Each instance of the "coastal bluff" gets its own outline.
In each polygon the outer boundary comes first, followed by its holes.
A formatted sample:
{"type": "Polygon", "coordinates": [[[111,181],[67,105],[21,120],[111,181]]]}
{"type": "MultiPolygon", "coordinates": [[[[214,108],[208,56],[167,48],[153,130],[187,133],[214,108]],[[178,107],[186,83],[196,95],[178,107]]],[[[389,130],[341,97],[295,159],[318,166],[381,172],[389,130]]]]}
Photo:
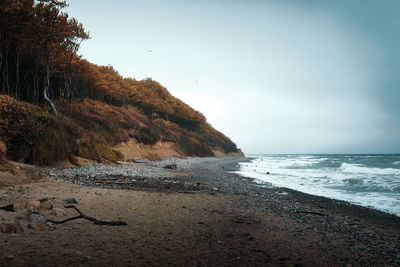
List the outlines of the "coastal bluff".
{"type": "Polygon", "coordinates": [[[208,123],[204,115],[171,94],[164,86],[150,78],[139,80],[121,75],[111,65],[103,66],[94,64],[83,58],[79,53],[80,43],[91,38],[80,22],[64,11],[68,4],[63,1],[28,1],[21,4],[17,1],[9,1],[0,6],[0,15],[7,23],[1,26],[0,30],[7,39],[0,44],[1,58],[0,70],[2,74],[0,80],[0,139],[7,149],[7,159],[18,162],[39,165],[49,165],[62,161],[77,163],[82,159],[104,163],[144,157],[157,158],[165,156],[197,156],[202,157],[226,154],[239,153],[235,143],[208,123]]]}
{"type": "MultiPolygon", "coordinates": [[[[181,150],[177,144],[173,142],[162,142],[160,141],[153,145],[149,145],[138,143],[135,139],[131,139],[126,142],[121,142],[112,148],[122,154],[124,160],[128,161],[146,158],[155,158],[178,157],[184,157],[185,153],[181,150]]],[[[244,156],[243,152],[239,149],[236,151],[227,153],[220,149],[212,149],[213,156],[218,157],[236,156],[240,157],[244,156]]]]}
{"type": "MultiPolygon", "coordinates": [[[[134,105],[120,106],[89,98],[68,102],[61,100],[54,101],[58,108],[58,114],[54,115],[47,105],[31,103],[5,95],[0,95],[0,140],[7,151],[6,156],[8,160],[36,165],[53,165],[62,162],[68,162],[74,165],[86,165],[91,162],[109,163],[119,161],[126,161],[144,158],[157,159],[165,157],[206,156],[243,156],[243,154],[230,139],[212,127],[204,118],[190,123],[183,121],[173,121],[147,114],[134,105]]],[[[188,110],[194,113],[198,112],[185,105],[188,110]]]]}

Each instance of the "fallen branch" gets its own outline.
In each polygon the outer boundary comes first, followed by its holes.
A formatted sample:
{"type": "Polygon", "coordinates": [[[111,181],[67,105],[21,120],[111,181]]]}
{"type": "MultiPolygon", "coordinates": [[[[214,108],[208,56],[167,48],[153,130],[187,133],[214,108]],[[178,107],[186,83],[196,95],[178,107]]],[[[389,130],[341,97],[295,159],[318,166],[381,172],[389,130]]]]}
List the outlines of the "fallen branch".
{"type": "Polygon", "coordinates": [[[128,224],[126,222],[120,221],[109,221],[109,222],[96,219],[92,217],[88,216],[84,214],[76,207],[72,205],[67,205],[69,206],[63,206],[68,209],[69,208],[75,209],[79,214],[79,216],[77,216],[63,220],[64,221],[56,221],[48,219],[48,221],[57,224],[62,224],[66,222],[82,218],[93,222],[94,224],[101,225],[123,226],[125,226],[128,224]]]}
{"type": "Polygon", "coordinates": [[[15,212],[14,205],[15,204],[10,204],[2,207],[0,207],[0,210],[4,210],[10,212],[15,212]]]}
{"type": "Polygon", "coordinates": [[[310,211],[295,211],[295,213],[299,213],[310,214],[322,216],[329,216],[326,214],[321,213],[310,211]]]}

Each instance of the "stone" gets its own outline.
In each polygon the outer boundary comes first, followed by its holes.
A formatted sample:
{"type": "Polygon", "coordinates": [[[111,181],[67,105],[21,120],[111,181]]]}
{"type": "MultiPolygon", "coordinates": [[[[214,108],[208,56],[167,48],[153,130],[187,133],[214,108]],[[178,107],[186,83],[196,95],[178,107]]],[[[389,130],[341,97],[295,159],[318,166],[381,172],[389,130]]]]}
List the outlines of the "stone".
{"type": "Polygon", "coordinates": [[[67,215],[67,213],[64,209],[58,208],[53,208],[51,211],[51,215],[55,216],[56,217],[63,217],[67,215]]]}
{"type": "Polygon", "coordinates": [[[172,164],[168,164],[164,166],[164,169],[176,170],[177,169],[177,165],[174,163],[172,164]]]}
{"type": "Polygon", "coordinates": [[[39,213],[39,210],[37,208],[31,207],[29,208],[28,208],[25,210],[24,210],[23,214],[27,216],[28,216],[34,213],[37,214],[39,213]]]}
{"type": "Polygon", "coordinates": [[[64,199],[63,202],[65,202],[69,204],[77,204],[78,203],[75,198],[66,198],[68,199],[64,199]]]}
{"type": "Polygon", "coordinates": [[[22,215],[17,215],[16,214],[15,219],[19,220],[23,220],[25,217],[22,215]]]}
{"type": "Polygon", "coordinates": [[[26,208],[33,208],[39,210],[40,208],[40,204],[41,204],[39,200],[31,200],[33,201],[28,201],[26,205],[26,208]]]}
{"type": "Polygon", "coordinates": [[[29,216],[29,221],[32,222],[38,222],[42,224],[45,224],[47,222],[47,218],[44,216],[40,214],[32,214],[30,215],[29,216]]]}
{"type": "Polygon", "coordinates": [[[53,231],[57,228],[56,224],[51,222],[47,222],[45,225],[48,229],[49,230],[53,231]]]}
{"type": "Polygon", "coordinates": [[[40,202],[40,210],[49,210],[53,208],[53,205],[51,201],[47,199],[41,199],[40,202]]]}
{"type": "Polygon", "coordinates": [[[17,233],[24,232],[24,230],[20,224],[19,222],[15,221],[13,222],[0,222],[0,231],[3,233],[17,233]]]}
{"type": "Polygon", "coordinates": [[[39,221],[36,221],[32,222],[28,224],[28,228],[36,230],[43,231],[47,230],[45,226],[41,223],[39,221]]]}

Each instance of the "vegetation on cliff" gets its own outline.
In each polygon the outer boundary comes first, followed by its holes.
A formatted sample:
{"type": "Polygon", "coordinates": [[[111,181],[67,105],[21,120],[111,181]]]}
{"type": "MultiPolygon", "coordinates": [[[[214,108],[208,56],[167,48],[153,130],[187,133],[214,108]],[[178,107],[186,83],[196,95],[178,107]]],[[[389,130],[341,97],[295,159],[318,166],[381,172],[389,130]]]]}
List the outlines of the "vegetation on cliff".
{"type": "Polygon", "coordinates": [[[55,161],[78,156],[98,160],[106,159],[112,161],[124,159],[122,155],[111,147],[134,138],[139,143],[152,145],[158,142],[172,142],[176,144],[176,148],[182,155],[201,156],[212,156],[215,149],[228,153],[237,151],[236,145],[228,138],[208,124],[204,116],[173,96],[160,84],[150,79],[139,81],[121,76],[110,66],[99,66],[82,59],[77,53],[81,42],[89,38],[89,35],[78,21],[61,10],[67,5],[65,1],[47,0],[5,0],[0,2],[0,142],[4,142],[7,148],[7,154],[10,159],[37,164],[49,164],[55,161]]]}

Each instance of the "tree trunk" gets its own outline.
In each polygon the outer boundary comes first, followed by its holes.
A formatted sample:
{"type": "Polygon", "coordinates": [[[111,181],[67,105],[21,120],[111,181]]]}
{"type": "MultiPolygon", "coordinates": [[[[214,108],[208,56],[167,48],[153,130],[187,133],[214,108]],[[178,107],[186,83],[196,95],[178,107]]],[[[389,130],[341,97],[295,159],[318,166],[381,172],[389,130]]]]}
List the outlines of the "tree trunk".
{"type": "Polygon", "coordinates": [[[5,89],[4,74],[3,59],[3,55],[0,51],[0,73],[1,81],[0,79],[1,83],[1,91],[4,95],[5,93],[5,89]]]}
{"type": "Polygon", "coordinates": [[[70,102],[72,102],[72,100],[75,96],[74,95],[74,90],[71,88],[73,88],[73,84],[71,76],[71,74],[68,79],[68,81],[70,93],[69,98],[70,96],[70,102]]]}
{"type": "Polygon", "coordinates": [[[19,48],[16,56],[16,74],[15,91],[15,98],[18,99],[19,87],[19,73],[20,57],[20,53],[19,48]]]}
{"type": "Polygon", "coordinates": [[[57,111],[55,106],[51,100],[48,96],[48,92],[50,87],[50,60],[51,54],[49,49],[47,47],[46,50],[46,76],[45,85],[43,91],[43,95],[44,99],[49,105],[55,115],[57,115],[57,111]]]}
{"type": "Polygon", "coordinates": [[[0,73],[1,93],[5,94],[6,93],[5,88],[5,71],[4,67],[5,47],[4,35],[3,33],[0,40],[2,41],[0,45],[0,73]],[[2,39],[4,40],[1,40],[2,39]]]}
{"type": "Polygon", "coordinates": [[[75,95],[80,98],[81,101],[84,102],[84,98],[82,94],[81,96],[81,93],[80,93],[76,84],[77,84],[76,80],[74,80],[73,85],[74,95],[75,95]]]}
{"type": "Polygon", "coordinates": [[[4,78],[5,86],[5,90],[8,95],[10,95],[10,89],[9,82],[8,78],[9,80],[8,64],[8,58],[6,54],[4,65],[5,65],[4,68],[4,78]]]}
{"type": "Polygon", "coordinates": [[[36,105],[37,104],[38,86],[38,73],[36,65],[35,64],[35,68],[33,80],[33,90],[32,103],[33,101],[36,105]]]}

